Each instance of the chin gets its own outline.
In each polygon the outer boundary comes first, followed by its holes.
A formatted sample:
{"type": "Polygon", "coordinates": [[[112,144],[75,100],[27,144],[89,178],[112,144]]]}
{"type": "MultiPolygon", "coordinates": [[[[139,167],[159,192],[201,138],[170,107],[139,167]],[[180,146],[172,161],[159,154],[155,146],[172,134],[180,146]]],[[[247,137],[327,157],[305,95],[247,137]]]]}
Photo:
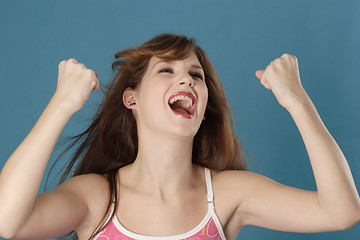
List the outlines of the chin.
{"type": "Polygon", "coordinates": [[[184,138],[184,140],[188,140],[190,139],[192,140],[196,134],[199,128],[197,126],[197,128],[186,126],[188,127],[180,126],[178,125],[177,127],[173,128],[171,132],[172,132],[173,135],[178,137],[180,138],[184,138]]]}

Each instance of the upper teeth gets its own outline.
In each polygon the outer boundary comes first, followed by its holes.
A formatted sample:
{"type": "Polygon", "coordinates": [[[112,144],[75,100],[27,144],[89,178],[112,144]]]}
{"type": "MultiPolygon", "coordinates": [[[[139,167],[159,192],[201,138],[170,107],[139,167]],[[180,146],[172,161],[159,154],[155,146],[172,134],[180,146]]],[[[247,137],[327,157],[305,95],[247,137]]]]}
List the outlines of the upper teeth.
{"type": "Polygon", "coordinates": [[[176,96],[170,99],[169,103],[172,104],[177,101],[180,100],[182,100],[187,101],[187,105],[186,103],[187,108],[191,108],[193,104],[193,99],[187,96],[181,95],[177,95],[179,96],[176,96]]]}

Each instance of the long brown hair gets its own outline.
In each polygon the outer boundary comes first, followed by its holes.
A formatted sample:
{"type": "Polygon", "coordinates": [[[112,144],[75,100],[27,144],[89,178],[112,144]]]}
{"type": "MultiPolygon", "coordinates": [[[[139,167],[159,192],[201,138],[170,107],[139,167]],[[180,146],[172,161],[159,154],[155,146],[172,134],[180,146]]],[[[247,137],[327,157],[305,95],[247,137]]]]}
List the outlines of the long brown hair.
{"type": "Polygon", "coordinates": [[[201,125],[194,138],[192,159],[193,163],[218,171],[229,169],[243,170],[245,166],[242,152],[234,131],[234,120],[222,86],[206,54],[193,40],[181,35],[167,34],[161,34],[140,46],[115,53],[116,60],[111,67],[117,72],[107,91],[103,102],[90,126],[82,133],[72,138],[67,149],[77,146],[76,150],[64,172],[60,183],[64,182],[74,170],[73,176],[94,173],[105,176],[109,183],[110,194],[107,211],[89,239],[97,235],[106,226],[108,219],[114,217],[118,203],[117,185],[118,181],[118,169],[131,163],[136,159],[138,147],[136,123],[132,111],[126,108],[122,99],[123,92],[128,88],[136,89],[143,77],[151,57],[155,56],[165,60],[178,60],[185,59],[190,53],[194,52],[204,70],[206,83],[208,90],[208,101],[205,113],[206,119],[201,125]]]}

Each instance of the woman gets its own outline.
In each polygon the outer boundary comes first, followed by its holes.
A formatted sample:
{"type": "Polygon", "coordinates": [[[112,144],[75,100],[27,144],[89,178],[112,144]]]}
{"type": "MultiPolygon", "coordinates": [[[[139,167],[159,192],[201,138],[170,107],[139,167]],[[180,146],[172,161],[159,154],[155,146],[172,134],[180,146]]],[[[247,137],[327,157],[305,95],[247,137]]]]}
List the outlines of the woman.
{"type": "Polygon", "coordinates": [[[245,171],[240,148],[231,127],[231,114],[222,87],[206,55],[194,41],[183,36],[165,34],[156,37],[137,48],[129,49],[115,54],[118,59],[114,64],[118,71],[91,126],[74,140],[80,144],[65,173],[65,178],[77,163],[74,176],[60,185],[53,191],[41,195],[37,193],[44,171],[59,135],[70,117],[82,107],[92,92],[99,88],[97,74],[74,59],[63,61],[59,64],[58,86],[56,92],[31,132],[8,160],[0,175],[0,236],[12,238],[35,239],[55,237],[74,231],[80,239],[235,239],[242,226],[253,225],[284,231],[310,232],[329,231],[346,229],[360,220],[360,201],[347,162],[340,149],[323,124],[310,99],[301,85],[296,57],[286,54],[275,60],[264,70],[258,70],[256,74],[263,86],[272,91],[280,104],[289,111],[300,131],[309,154],[317,185],[317,193],[284,186],[262,176],[245,171]]]}

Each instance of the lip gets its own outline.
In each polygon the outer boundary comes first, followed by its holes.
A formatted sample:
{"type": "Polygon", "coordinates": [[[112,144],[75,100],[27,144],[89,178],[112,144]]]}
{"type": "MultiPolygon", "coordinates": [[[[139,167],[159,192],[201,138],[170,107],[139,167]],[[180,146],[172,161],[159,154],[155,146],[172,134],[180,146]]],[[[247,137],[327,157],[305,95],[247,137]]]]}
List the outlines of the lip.
{"type": "Polygon", "coordinates": [[[190,92],[180,91],[182,92],[176,92],[171,95],[168,100],[168,104],[172,112],[176,115],[180,117],[188,119],[192,119],[196,112],[197,100],[194,94],[190,92]],[[193,103],[191,109],[190,107],[191,114],[186,114],[177,112],[173,110],[170,106],[170,99],[171,99],[177,96],[186,96],[192,99],[193,103]]]}

